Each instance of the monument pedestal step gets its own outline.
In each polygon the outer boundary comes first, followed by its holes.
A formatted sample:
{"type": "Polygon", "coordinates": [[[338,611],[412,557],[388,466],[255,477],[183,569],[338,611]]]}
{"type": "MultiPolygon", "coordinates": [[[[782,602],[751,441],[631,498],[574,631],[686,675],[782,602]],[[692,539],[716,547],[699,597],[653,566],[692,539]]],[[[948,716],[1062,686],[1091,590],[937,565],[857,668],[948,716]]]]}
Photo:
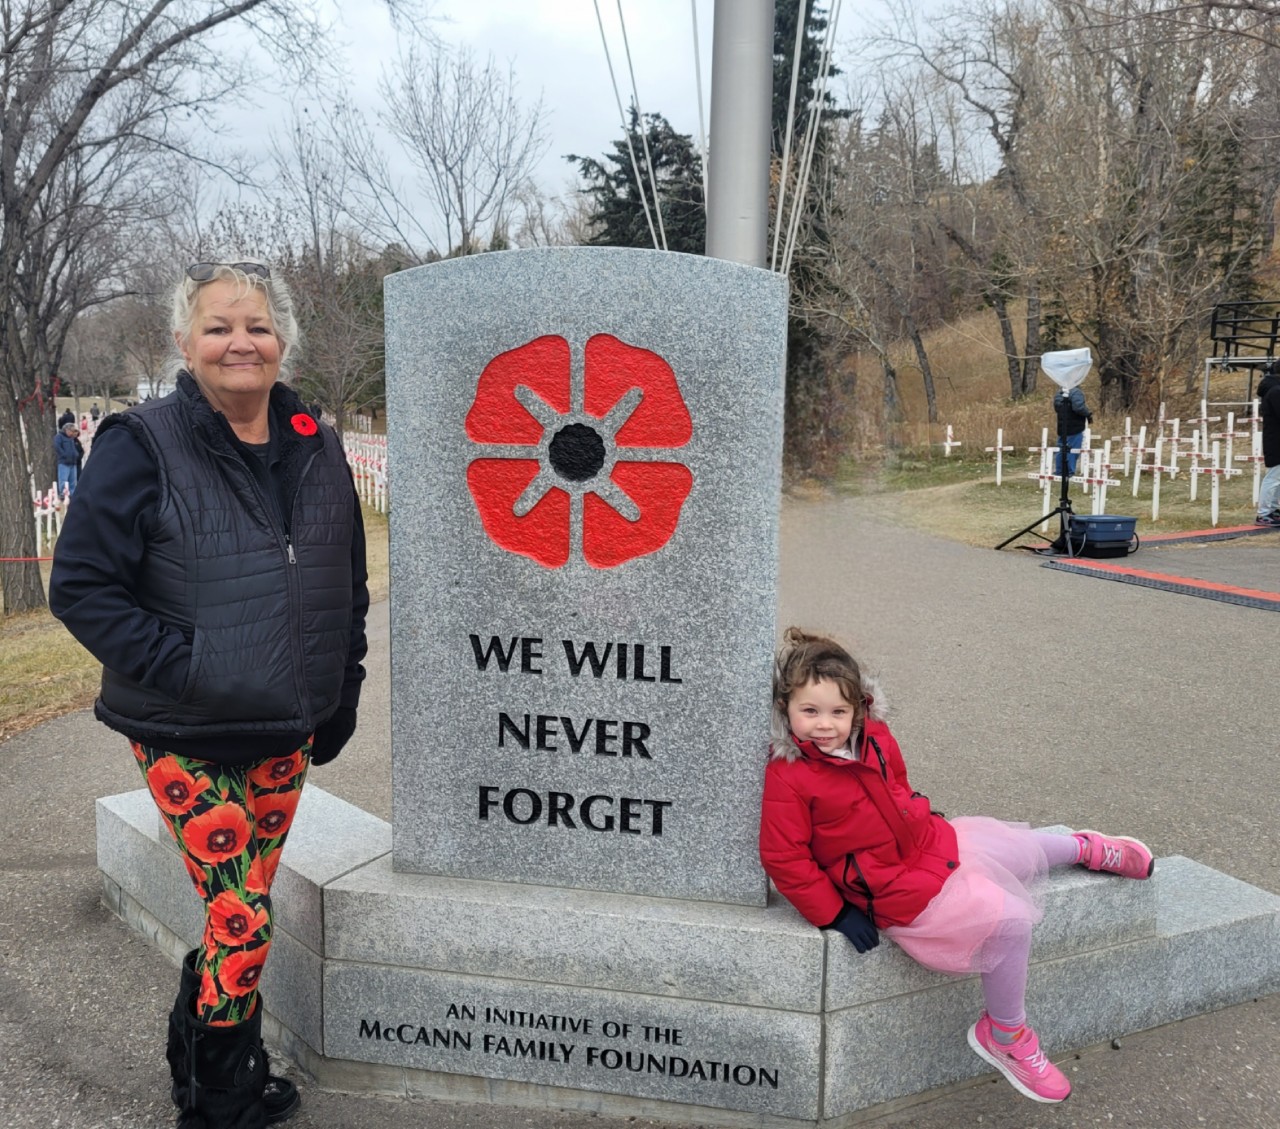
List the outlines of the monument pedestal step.
{"type": "MultiPolygon", "coordinates": [[[[270,1038],[325,1087],[738,1125],[835,1125],[859,1111],[988,1072],[963,1038],[982,1005],[977,978],[949,979],[922,969],[889,942],[860,957],[841,936],[814,930],[774,893],[765,909],[393,872],[390,826],[311,785],[304,791],[274,887],[276,935],[262,982],[270,1038]]],[[[1280,898],[1189,860],[1162,857],[1151,882],[1129,882],[1076,869],[1053,873],[1033,951],[1028,1006],[1050,1056],[1280,989],[1280,898]]],[[[146,790],[98,800],[98,859],[110,908],[176,959],[200,939],[203,912],[146,790]]]]}

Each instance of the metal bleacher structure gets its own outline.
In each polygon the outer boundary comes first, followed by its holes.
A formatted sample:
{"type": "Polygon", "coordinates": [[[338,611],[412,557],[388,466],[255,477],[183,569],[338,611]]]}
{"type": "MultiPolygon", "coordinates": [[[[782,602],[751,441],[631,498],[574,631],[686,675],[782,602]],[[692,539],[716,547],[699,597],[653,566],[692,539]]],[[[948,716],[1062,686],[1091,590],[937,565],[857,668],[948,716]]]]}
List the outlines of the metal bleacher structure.
{"type": "Polygon", "coordinates": [[[1210,379],[1214,370],[1243,373],[1246,381],[1242,402],[1252,401],[1257,378],[1265,365],[1275,360],[1280,349],[1280,301],[1255,300],[1218,303],[1213,309],[1210,328],[1212,355],[1205,358],[1202,398],[1209,400],[1210,379]]]}

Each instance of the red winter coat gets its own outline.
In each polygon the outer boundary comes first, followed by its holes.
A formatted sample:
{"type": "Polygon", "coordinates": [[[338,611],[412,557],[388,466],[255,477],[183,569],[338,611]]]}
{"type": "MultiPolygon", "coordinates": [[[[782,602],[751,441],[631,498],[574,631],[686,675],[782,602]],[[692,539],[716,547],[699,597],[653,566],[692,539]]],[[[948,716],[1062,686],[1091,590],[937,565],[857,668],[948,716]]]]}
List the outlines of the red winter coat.
{"type": "Polygon", "coordinates": [[[775,752],[766,769],[760,835],[760,857],[765,870],[782,894],[815,926],[830,925],[847,901],[866,911],[878,927],[911,923],[959,864],[955,831],[943,817],[931,813],[929,799],[912,790],[898,744],[883,721],[867,719],[859,738],[860,759],[854,762],[825,754],[810,742],[801,743],[794,760],[775,752]]]}

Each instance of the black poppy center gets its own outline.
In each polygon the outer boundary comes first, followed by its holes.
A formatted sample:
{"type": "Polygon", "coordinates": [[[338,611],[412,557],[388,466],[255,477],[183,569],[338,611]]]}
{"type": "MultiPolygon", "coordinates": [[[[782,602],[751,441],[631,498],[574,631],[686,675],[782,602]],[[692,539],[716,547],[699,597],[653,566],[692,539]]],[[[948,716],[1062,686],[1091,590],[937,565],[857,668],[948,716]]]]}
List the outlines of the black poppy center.
{"type": "Polygon", "coordinates": [[[605,445],[599,434],[589,426],[579,423],[572,423],[560,429],[550,442],[548,454],[552,468],[563,478],[577,482],[588,480],[600,471],[605,461],[605,445]]]}
{"type": "Polygon", "coordinates": [[[219,853],[229,853],[235,849],[237,838],[235,831],[230,829],[217,829],[208,836],[208,846],[211,851],[219,853]]]}

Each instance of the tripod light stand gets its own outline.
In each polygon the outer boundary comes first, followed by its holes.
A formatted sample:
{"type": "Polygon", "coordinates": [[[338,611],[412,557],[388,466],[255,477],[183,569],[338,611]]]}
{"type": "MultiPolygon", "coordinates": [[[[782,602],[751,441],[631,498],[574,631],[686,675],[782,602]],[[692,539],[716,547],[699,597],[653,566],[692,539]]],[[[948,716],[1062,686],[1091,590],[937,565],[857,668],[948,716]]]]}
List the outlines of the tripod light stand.
{"type": "Polygon", "coordinates": [[[1059,449],[1058,453],[1060,488],[1058,505],[997,545],[995,549],[1000,550],[1019,538],[1028,534],[1038,537],[1056,547],[1065,549],[1069,546],[1068,521],[1069,516],[1074,514],[1069,495],[1068,447],[1064,436],[1059,436],[1059,449]],[[1036,527],[1050,521],[1055,516],[1059,516],[1059,537],[1055,540],[1035,531],[1036,527]]]}
{"type": "MultiPolygon", "coordinates": [[[[1062,551],[1070,551],[1069,528],[1069,517],[1074,514],[1069,495],[1070,474],[1066,436],[1060,433],[1058,437],[1058,466],[1060,482],[1059,502],[1055,509],[1039,517],[994,547],[999,550],[1026,534],[1031,534],[1049,543],[1052,547],[1062,551]],[[1059,536],[1055,541],[1035,531],[1036,527],[1055,517],[1059,517],[1059,536]]],[[[1041,368],[1066,394],[1083,382],[1092,365],[1091,351],[1087,348],[1044,353],[1041,357],[1041,368]]]]}

